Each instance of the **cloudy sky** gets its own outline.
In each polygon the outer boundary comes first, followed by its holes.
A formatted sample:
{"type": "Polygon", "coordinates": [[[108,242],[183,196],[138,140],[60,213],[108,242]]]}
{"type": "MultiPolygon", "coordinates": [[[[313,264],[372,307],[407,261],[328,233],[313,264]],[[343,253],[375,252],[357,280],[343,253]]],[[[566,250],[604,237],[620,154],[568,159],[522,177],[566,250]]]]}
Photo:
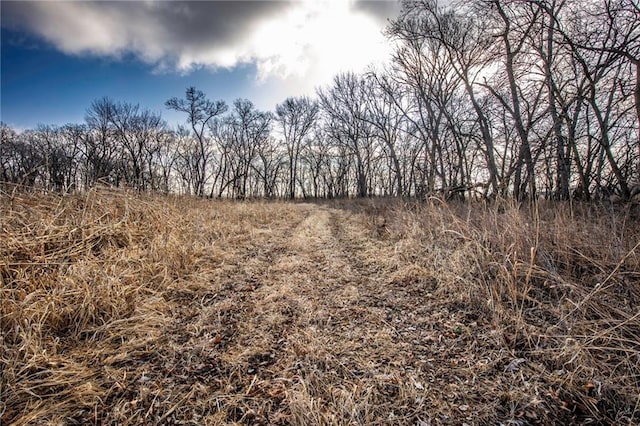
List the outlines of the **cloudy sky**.
{"type": "Polygon", "coordinates": [[[138,103],[162,114],[172,125],[183,118],[166,110],[162,103],[171,96],[182,96],[187,86],[196,86],[214,99],[224,99],[230,102],[239,97],[251,99],[259,108],[270,110],[288,96],[313,93],[315,86],[326,84],[338,72],[346,70],[363,71],[369,64],[387,60],[390,47],[381,33],[388,20],[397,14],[400,5],[394,0],[196,1],[1,1],[1,121],[19,128],[30,128],[39,123],[56,124],[82,121],[86,109],[94,99],[107,95],[115,100],[138,103]]]}

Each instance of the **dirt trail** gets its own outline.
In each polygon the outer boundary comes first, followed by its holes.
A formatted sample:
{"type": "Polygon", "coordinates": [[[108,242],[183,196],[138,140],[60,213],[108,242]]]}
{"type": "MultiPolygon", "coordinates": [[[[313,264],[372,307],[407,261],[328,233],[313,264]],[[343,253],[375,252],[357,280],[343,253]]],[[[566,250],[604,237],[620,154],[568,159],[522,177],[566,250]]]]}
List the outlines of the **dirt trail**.
{"type": "Polygon", "coordinates": [[[379,238],[363,217],[346,211],[309,204],[298,204],[296,208],[298,219],[287,226],[265,230],[249,249],[244,261],[235,267],[217,293],[198,295],[201,302],[181,313],[169,338],[182,359],[176,365],[188,371],[194,398],[205,389],[211,402],[204,413],[203,422],[235,422],[259,424],[410,424],[433,421],[458,423],[482,414],[469,408],[485,398],[472,391],[478,373],[491,368],[492,360],[479,360],[477,365],[460,365],[475,344],[467,327],[445,306],[429,299],[437,285],[420,271],[400,267],[393,257],[394,245],[379,238]],[[452,413],[432,419],[429,407],[438,405],[438,413],[452,413]],[[203,387],[193,387],[194,376],[203,387]]]}
{"type": "MultiPolygon", "coordinates": [[[[292,232],[282,252],[265,271],[265,284],[251,295],[255,314],[242,325],[238,338],[239,346],[250,352],[261,346],[262,354],[249,355],[249,360],[273,357],[273,365],[264,376],[265,381],[274,376],[285,379],[283,389],[285,396],[282,419],[302,424],[316,423],[320,424],[340,418],[363,423],[374,421],[395,420],[380,418],[386,404],[398,406],[392,399],[399,396],[398,378],[394,370],[403,363],[395,330],[384,322],[384,309],[365,302],[376,299],[376,282],[385,277],[374,277],[374,271],[360,263],[357,242],[346,224],[348,220],[344,212],[310,205],[300,206],[306,217],[292,232]],[[252,343],[258,330],[265,345],[252,343]],[[277,362],[282,355],[286,364],[282,366],[277,362]]],[[[398,422],[406,414],[398,413],[393,415],[398,422]]],[[[236,360],[246,354],[231,353],[236,360]]],[[[249,366],[249,370],[258,370],[257,366],[249,366]]]]}
{"type": "MultiPolygon", "coordinates": [[[[413,259],[401,240],[388,239],[371,214],[315,204],[269,203],[262,204],[240,203],[197,209],[187,223],[175,224],[187,235],[170,234],[159,242],[172,248],[163,263],[172,267],[155,271],[147,292],[128,317],[96,329],[93,336],[102,340],[98,349],[93,342],[68,341],[65,356],[80,367],[101,397],[86,396],[90,411],[78,410],[78,403],[69,396],[55,410],[68,410],[79,423],[125,424],[188,424],[197,425],[242,424],[270,425],[469,424],[490,423],[502,409],[506,418],[514,415],[475,390],[492,388],[507,392],[521,383],[500,383],[505,355],[477,357],[484,353],[496,354],[481,318],[466,318],[456,304],[458,299],[439,287],[434,274],[420,266],[424,259],[413,259]]],[[[22,420],[50,416],[46,404],[31,418],[26,411],[22,420]]],[[[143,247],[156,257],[164,256],[163,249],[143,247]]],[[[69,395],[77,388],[68,386],[69,395]]]]}

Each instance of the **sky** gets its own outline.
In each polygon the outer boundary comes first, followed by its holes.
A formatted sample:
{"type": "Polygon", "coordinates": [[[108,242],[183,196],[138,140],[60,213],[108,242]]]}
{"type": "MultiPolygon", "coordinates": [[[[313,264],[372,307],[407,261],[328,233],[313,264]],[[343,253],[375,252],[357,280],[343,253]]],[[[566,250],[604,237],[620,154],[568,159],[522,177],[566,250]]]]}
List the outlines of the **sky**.
{"type": "Polygon", "coordinates": [[[272,110],[288,96],[313,95],[316,87],[328,84],[336,73],[347,71],[362,71],[372,64],[381,64],[390,58],[390,46],[383,34],[384,26],[399,12],[399,4],[394,0],[192,1],[1,1],[0,6],[1,56],[0,61],[0,120],[18,129],[33,128],[39,124],[83,123],[86,110],[94,100],[107,96],[116,101],[130,102],[160,113],[172,126],[183,122],[185,117],[164,108],[164,102],[171,97],[183,97],[186,87],[193,86],[204,91],[211,100],[223,99],[231,104],[235,98],[248,98],[261,110],[272,110]]]}

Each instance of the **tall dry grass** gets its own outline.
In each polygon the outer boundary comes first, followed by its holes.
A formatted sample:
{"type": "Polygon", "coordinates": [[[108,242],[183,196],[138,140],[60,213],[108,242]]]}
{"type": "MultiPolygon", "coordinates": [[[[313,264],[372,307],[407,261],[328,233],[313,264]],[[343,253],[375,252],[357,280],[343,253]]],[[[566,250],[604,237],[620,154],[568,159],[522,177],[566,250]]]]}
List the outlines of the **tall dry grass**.
{"type": "Polygon", "coordinates": [[[0,420],[2,424],[372,424],[461,424],[540,424],[563,423],[637,424],[640,418],[640,220],[635,206],[548,204],[521,206],[505,200],[490,205],[388,200],[337,201],[314,206],[275,202],[226,202],[143,195],[113,190],[96,190],[85,194],[64,196],[10,192],[0,193],[0,420]],[[420,383],[408,378],[408,371],[424,375],[420,383]],[[426,353],[428,364],[420,364],[419,354],[426,353]],[[313,218],[325,218],[322,225],[311,223],[313,218]],[[448,400],[455,388],[457,403],[448,400]],[[299,257],[308,242],[314,246],[299,257]]]}
{"type": "Polygon", "coordinates": [[[370,218],[370,228],[383,238],[396,242],[395,251],[400,257],[399,264],[417,264],[429,270],[428,274],[435,282],[435,297],[446,300],[473,319],[480,318],[489,322],[491,330],[485,337],[495,339],[494,347],[514,360],[505,369],[521,376],[521,385],[502,395],[500,405],[516,407],[510,415],[522,424],[576,423],[635,424],[640,420],[640,210],[637,205],[586,204],[541,202],[535,205],[522,205],[504,199],[491,204],[475,203],[447,203],[433,198],[425,203],[373,202],[346,205],[351,210],[365,210],[370,218]]]}
{"type": "MultiPolygon", "coordinates": [[[[252,235],[270,224],[288,220],[287,209],[276,207],[280,219],[275,219],[271,209],[245,203],[218,202],[213,209],[209,201],[180,197],[147,196],[120,190],[96,189],[85,194],[64,196],[7,191],[0,194],[0,424],[83,424],[87,423],[138,424],[162,420],[160,416],[139,407],[154,395],[146,384],[150,366],[164,362],[159,356],[164,350],[158,345],[175,322],[178,300],[191,300],[196,293],[212,296],[220,287],[225,278],[247,252],[253,250],[252,235]]],[[[196,387],[171,388],[164,402],[166,415],[187,393],[196,394],[196,387]]],[[[166,347],[167,358],[180,349],[166,347]]]]}

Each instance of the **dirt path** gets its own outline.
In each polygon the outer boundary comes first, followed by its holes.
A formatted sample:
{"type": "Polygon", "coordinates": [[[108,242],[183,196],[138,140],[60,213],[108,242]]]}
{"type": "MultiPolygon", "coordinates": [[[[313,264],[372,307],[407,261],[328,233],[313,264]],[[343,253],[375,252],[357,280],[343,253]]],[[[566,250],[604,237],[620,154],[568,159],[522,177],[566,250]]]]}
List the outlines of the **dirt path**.
{"type": "Polygon", "coordinates": [[[404,265],[393,256],[395,244],[379,239],[375,228],[367,225],[366,218],[346,211],[308,204],[296,205],[297,219],[286,226],[267,230],[248,246],[244,261],[234,266],[217,291],[199,294],[177,307],[176,327],[168,333],[170,366],[181,371],[192,398],[208,401],[196,421],[207,423],[235,422],[261,424],[425,424],[431,421],[458,424],[484,413],[469,408],[482,401],[485,410],[490,408],[482,396],[473,393],[474,382],[495,363],[489,359],[475,359],[467,353],[476,345],[468,324],[477,325],[476,319],[457,318],[450,308],[431,297],[437,286],[421,269],[404,265]],[[431,411],[444,414],[432,419],[431,411]]]}
{"type": "Polygon", "coordinates": [[[293,231],[286,250],[269,270],[270,280],[255,293],[256,318],[246,329],[247,335],[267,323],[266,331],[277,330],[272,340],[278,339],[282,318],[273,318],[274,313],[285,309],[290,321],[282,339],[283,353],[290,364],[285,370],[291,381],[286,389],[286,411],[291,417],[287,420],[301,424],[320,424],[345,419],[363,423],[383,420],[379,417],[385,405],[391,403],[389,396],[399,397],[398,378],[392,374],[393,365],[402,364],[402,358],[398,358],[394,330],[385,324],[382,309],[375,306],[363,305],[361,301],[371,299],[373,272],[359,265],[354,247],[345,244],[345,240],[351,237],[342,226],[345,220],[344,213],[313,206],[306,219],[293,231]],[[381,390],[372,381],[382,385],[381,390]]]}
{"type": "MultiPolygon", "coordinates": [[[[506,419],[514,414],[474,389],[491,389],[507,393],[521,385],[518,381],[502,383],[505,354],[499,354],[491,345],[490,327],[480,318],[467,318],[459,308],[456,297],[439,288],[437,278],[408,253],[402,240],[391,241],[366,213],[312,204],[251,205],[239,203],[225,210],[204,212],[187,229],[204,224],[197,237],[200,244],[176,253],[177,278],[146,297],[151,303],[136,307],[135,315],[124,323],[128,351],[122,351],[123,341],[115,340],[95,355],[90,367],[97,382],[105,383],[106,392],[90,415],[99,423],[140,424],[291,424],[304,425],[345,424],[479,424],[503,411],[506,419]],[[144,318],[144,329],[135,330],[135,318],[144,318]],[[219,223],[209,228],[204,226],[212,221],[219,223]]],[[[79,345],[70,356],[83,360],[89,348],[79,345]]]]}

